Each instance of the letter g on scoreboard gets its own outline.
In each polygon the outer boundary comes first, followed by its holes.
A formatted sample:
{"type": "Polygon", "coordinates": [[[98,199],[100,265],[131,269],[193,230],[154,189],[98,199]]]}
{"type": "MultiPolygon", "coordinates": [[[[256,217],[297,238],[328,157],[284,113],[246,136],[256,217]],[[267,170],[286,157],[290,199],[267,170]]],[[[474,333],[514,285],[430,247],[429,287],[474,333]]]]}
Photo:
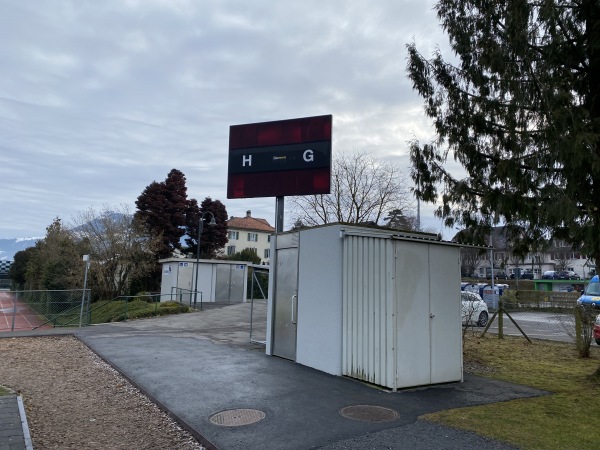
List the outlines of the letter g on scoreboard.
{"type": "Polygon", "coordinates": [[[229,141],[228,186],[227,198],[275,197],[280,196],[330,194],[332,115],[231,126],[229,141]]]}

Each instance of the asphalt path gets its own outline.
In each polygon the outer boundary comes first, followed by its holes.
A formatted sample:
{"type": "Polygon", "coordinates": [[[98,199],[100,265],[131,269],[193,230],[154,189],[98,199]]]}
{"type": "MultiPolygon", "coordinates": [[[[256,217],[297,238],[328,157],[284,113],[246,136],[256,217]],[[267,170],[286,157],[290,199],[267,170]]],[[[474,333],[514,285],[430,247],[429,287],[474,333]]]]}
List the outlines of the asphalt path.
{"type": "MultiPolygon", "coordinates": [[[[550,394],[533,388],[466,374],[463,383],[451,383],[393,392],[376,388],[345,377],[336,377],[283,359],[264,355],[264,346],[249,342],[250,304],[239,304],[195,313],[87,327],[70,331],[132,382],[208,447],[224,450],[247,449],[367,449],[514,449],[511,445],[475,434],[418,419],[425,414],[442,410],[488,404],[550,394]],[[366,407],[393,410],[398,415],[389,421],[371,420],[356,420],[343,416],[342,410],[348,407],[366,407]],[[259,411],[264,417],[257,422],[238,426],[224,426],[212,420],[223,412],[259,411]]],[[[266,305],[257,304],[253,316],[254,339],[261,339],[266,321],[266,305]]],[[[41,330],[34,335],[64,333],[68,330],[41,330]]],[[[34,334],[22,332],[2,333],[7,337],[34,334]]]]}

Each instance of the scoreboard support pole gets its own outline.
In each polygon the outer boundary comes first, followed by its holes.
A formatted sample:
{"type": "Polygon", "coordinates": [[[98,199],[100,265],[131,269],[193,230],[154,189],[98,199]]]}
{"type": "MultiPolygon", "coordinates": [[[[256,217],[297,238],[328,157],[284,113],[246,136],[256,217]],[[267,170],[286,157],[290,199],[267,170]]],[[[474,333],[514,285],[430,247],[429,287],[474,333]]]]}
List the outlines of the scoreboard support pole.
{"type": "Polygon", "coordinates": [[[276,203],[275,232],[279,233],[283,232],[284,212],[284,196],[276,196],[276,203]]]}

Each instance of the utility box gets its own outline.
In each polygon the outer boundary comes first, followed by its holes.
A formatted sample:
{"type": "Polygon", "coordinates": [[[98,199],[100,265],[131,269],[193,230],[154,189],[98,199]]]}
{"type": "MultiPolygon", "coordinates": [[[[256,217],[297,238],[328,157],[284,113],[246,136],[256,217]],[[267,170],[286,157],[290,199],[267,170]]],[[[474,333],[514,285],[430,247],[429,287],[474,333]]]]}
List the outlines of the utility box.
{"type": "Polygon", "coordinates": [[[333,224],[294,232],[275,234],[271,241],[271,257],[270,298],[267,322],[267,354],[283,357],[330,374],[350,377],[393,389],[458,381],[462,381],[462,355],[460,277],[460,245],[440,241],[433,234],[405,233],[391,230],[339,224],[333,224]]]}
{"type": "Polygon", "coordinates": [[[218,302],[237,303],[246,301],[248,266],[248,262],[243,261],[213,260],[200,259],[198,263],[196,259],[169,258],[158,261],[162,264],[161,291],[161,301],[167,301],[172,300],[191,304],[196,297],[198,302],[218,302]],[[197,285],[198,295],[194,294],[197,285]],[[199,279],[196,285],[196,273],[199,279]]]}

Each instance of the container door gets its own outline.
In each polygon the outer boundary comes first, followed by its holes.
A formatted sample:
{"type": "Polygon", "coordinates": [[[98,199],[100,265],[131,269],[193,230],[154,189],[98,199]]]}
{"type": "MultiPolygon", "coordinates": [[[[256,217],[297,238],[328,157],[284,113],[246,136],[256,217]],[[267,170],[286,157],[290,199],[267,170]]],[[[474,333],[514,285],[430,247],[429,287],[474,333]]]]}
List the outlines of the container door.
{"type": "Polygon", "coordinates": [[[396,245],[396,300],[397,308],[396,325],[397,329],[396,344],[396,387],[400,388],[423,385],[431,384],[431,342],[430,329],[432,319],[430,309],[430,286],[429,257],[426,245],[418,242],[398,241],[396,245]]]}
{"type": "Polygon", "coordinates": [[[231,270],[229,264],[218,264],[216,268],[216,276],[215,297],[215,301],[229,301],[230,284],[231,270]]]}
{"type": "Polygon", "coordinates": [[[275,290],[274,301],[273,355],[292,360],[296,358],[297,314],[298,272],[298,247],[294,248],[286,248],[276,250],[275,290]]]}
{"type": "Polygon", "coordinates": [[[430,284],[430,309],[432,317],[431,326],[431,383],[439,383],[458,381],[462,379],[462,346],[460,296],[460,266],[459,255],[454,247],[429,245],[430,274],[438,281],[430,284]]]}
{"type": "Polygon", "coordinates": [[[236,265],[231,267],[230,284],[229,301],[236,303],[243,302],[245,298],[244,291],[244,265],[236,265]]]}

